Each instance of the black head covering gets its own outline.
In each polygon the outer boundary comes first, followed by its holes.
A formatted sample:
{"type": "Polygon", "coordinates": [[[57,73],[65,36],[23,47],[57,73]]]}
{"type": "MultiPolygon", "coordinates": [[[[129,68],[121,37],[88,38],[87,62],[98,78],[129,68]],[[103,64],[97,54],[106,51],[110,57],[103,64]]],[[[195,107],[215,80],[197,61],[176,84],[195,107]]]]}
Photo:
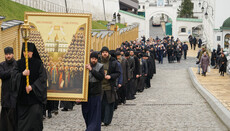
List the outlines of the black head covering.
{"type": "Polygon", "coordinates": [[[116,56],[121,55],[120,51],[117,51],[115,54],[116,56]]]}
{"type": "Polygon", "coordinates": [[[127,57],[131,55],[130,54],[129,52],[125,52],[125,56],[127,57]]]}
{"type": "MultiPolygon", "coordinates": [[[[31,57],[36,58],[40,60],[41,60],[40,56],[37,50],[35,45],[33,45],[35,44],[31,42],[27,42],[28,51],[33,52],[33,56],[31,57]]],[[[22,58],[24,58],[24,54],[23,53],[25,50],[25,42],[23,42],[22,50],[21,57],[22,58]]]]}
{"type": "Polygon", "coordinates": [[[117,57],[115,55],[116,51],[114,50],[110,50],[109,53],[112,57],[117,57]]]}
{"type": "Polygon", "coordinates": [[[98,53],[97,52],[93,52],[90,54],[90,58],[94,58],[98,59],[98,53]]]}
{"type": "Polygon", "coordinates": [[[15,54],[13,52],[13,48],[11,47],[8,47],[4,48],[4,53],[7,54],[15,54]]]}
{"type": "Polygon", "coordinates": [[[145,53],[144,52],[143,57],[148,57],[148,55],[149,54],[145,53]]]}
{"type": "Polygon", "coordinates": [[[105,46],[103,48],[102,46],[101,52],[106,51],[109,53],[109,48],[105,46]]]}

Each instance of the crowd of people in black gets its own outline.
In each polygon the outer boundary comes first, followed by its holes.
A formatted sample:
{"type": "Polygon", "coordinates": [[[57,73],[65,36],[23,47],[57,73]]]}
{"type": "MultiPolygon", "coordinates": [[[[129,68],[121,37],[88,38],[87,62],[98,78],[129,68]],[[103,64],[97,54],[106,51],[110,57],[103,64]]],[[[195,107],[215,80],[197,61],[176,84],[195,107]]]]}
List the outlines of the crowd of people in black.
{"type": "Polygon", "coordinates": [[[219,69],[219,72],[221,76],[224,76],[225,71],[226,73],[227,63],[227,59],[224,53],[223,47],[222,49],[221,47],[218,43],[217,48],[217,50],[213,49],[213,51],[211,55],[211,66],[215,69],[219,69]]]}
{"type": "MultiPolygon", "coordinates": [[[[188,45],[184,42],[183,44],[179,39],[174,40],[173,36],[168,36],[161,39],[157,38],[155,39],[142,37],[142,40],[126,41],[122,43],[120,47],[114,50],[110,50],[108,47],[104,47],[99,51],[90,50],[90,63],[84,66],[89,72],[88,102],[82,102],[78,100],[69,103],[71,110],[75,104],[81,105],[82,112],[86,125],[86,130],[89,131],[93,130],[97,131],[101,131],[101,125],[107,126],[111,124],[114,111],[122,104],[126,104],[126,101],[136,99],[135,95],[151,87],[151,80],[156,72],[156,66],[155,61],[159,61],[159,64],[163,64],[163,60],[166,56],[169,63],[180,62],[182,55],[186,60],[187,58],[188,45]]],[[[52,113],[58,114],[59,101],[50,101],[46,102],[46,91],[44,90],[47,85],[47,77],[39,55],[34,44],[31,42],[29,49],[29,70],[25,70],[25,49],[22,49],[22,59],[16,62],[13,58],[13,49],[8,46],[5,50],[6,61],[0,64],[0,77],[2,80],[2,108],[0,128],[12,129],[12,127],[19,130],[31,130],[36,128],[39,130],[43,130],[42,117],[46,119],[46,109],[49,113],[47,117],[52,118],[52,113]],[[30,85],[26,86],[26,76],[30,77],[30,85]],[[6,90],[13,80],[14,82],[10,90],[6,90]],[[7,100],[11,105],[6,104],[7,100]],[[36,125],[32,124],[36,121],[36,125]]],[[[214,51],[212,52],[211,65],[220,69],[222,75],[226,70],[226,58],[224,58],[223,51],[218,46],[217,53],[214,51]]],[[[209,56],[208,51],[202,47],[198,54],[199,63],[202,63],[202,56],[209,56]]],[[[62,111],[69,111],[67,110],[63,108],[62,111]]]]}

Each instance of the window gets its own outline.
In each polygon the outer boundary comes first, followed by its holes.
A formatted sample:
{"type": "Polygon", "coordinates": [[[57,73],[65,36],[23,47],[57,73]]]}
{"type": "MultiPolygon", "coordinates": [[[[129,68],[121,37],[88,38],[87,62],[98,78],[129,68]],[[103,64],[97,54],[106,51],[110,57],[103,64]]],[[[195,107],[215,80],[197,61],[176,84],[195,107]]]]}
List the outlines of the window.
{"type": "Polygon", "coordinates": [[[140,9],[140,5],[139,4],[138,9],[140,9]]]}
{"type": "Polygon", "coordinates": [[[186,33],[186,28],[181,28],[181,33],[186,33]]]}
{"type": "Polygon", "coordinates": [[[145,9],[145,6],[143,4],[143,9],[145,9]]]}
{"type": "Polygon", "coordinates": [[[221,36],[217,36],[217,41],[221,41],[221,36]]]}

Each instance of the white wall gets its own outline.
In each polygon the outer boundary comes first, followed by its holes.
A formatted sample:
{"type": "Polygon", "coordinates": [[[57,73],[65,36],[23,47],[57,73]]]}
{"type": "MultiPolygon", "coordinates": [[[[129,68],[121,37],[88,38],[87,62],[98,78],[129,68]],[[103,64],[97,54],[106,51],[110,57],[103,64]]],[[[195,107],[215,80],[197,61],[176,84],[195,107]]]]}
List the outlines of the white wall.
{"type": "Polygon", "coordinates": [[[139,24],[139,30],[138,37],[141,38],[141,36],[145,35],[145,19],[138,18],[134,16],[129,15],[124,13],[119,12],[121,16],[121,23],[128,23],[126,24],[131,25],[137,23],[139,24]]]}
{"type": "Polygon", "coordinates": [[[202,24],[203,23],[195,22],[182,21],[178,21],[174,24],[177,24],[178,29],[177,27],[178,38],[183,42],[186,41],[188,41],[188,37],[191,33],[192,35],[192,28],[195,27],[196,27],[202,24]],[[184,33],[181,32],[181,28],[186,28],[186,32],[184,33]]]}
{"type": "Polygon", "coordinates": [[[218,30],[214,31],[215,33],[214,32],[215,36],[213,39],[214,43],[212,50],[213,49],[217,49],[217,45],[220,44],[222,48],[223,46],[224,48],[224,41],[223,43],[224,37],[223,36],[223,32],[221,32],[218,30]],[[217,36],[220,36],[221,37],[220,41],[217,41],[217,36]]]}

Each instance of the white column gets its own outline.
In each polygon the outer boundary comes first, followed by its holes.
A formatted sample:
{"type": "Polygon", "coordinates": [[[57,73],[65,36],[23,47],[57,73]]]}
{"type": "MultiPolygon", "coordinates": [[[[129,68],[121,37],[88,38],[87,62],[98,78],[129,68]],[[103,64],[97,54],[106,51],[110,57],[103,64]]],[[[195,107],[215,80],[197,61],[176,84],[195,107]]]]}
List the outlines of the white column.
{"type": "Polygon", "coordinates": [[[147,40],[149,37],[149,18],[150,20],[149,16],[150,18],[149,14],[150,16],[149,12],[150,8],[149,10],[149,1],[146,1],[145,4],[145,36],[147,40]]]}

